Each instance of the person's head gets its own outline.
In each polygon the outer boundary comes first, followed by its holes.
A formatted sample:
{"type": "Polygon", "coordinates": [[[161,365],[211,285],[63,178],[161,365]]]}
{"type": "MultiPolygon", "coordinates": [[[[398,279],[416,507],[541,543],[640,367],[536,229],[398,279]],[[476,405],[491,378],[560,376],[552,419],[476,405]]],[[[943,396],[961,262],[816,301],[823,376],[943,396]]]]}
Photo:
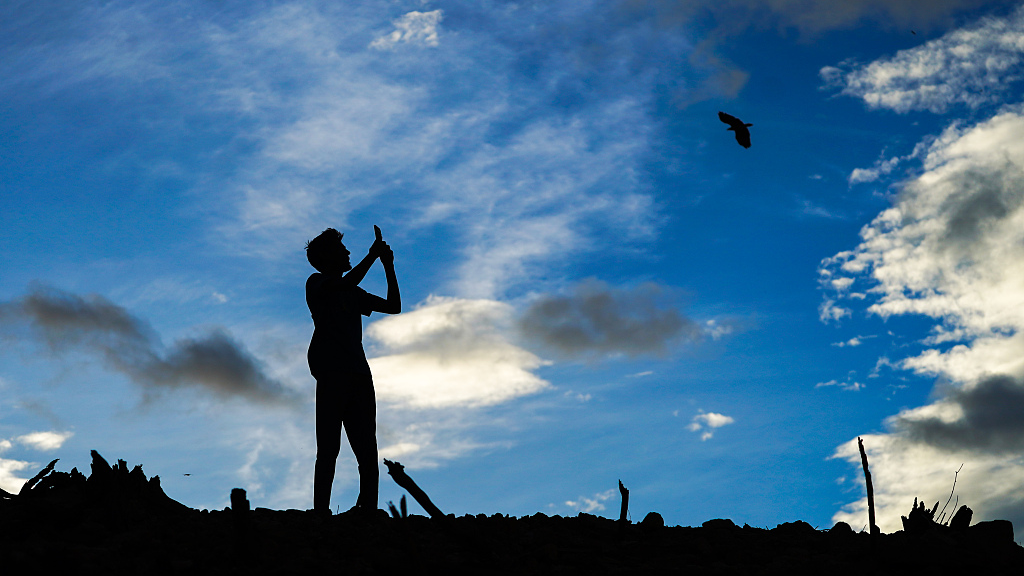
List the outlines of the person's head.
{"type": "Polygon", "coordinates": [[[351,269],[349,257],[350,253],[342,242],[343,234],[332,228],[328,228],[312,240],[306,243],[307,260],[316,270],[322,273],[330,271],[339,271],[343,272],[351,269]]]}

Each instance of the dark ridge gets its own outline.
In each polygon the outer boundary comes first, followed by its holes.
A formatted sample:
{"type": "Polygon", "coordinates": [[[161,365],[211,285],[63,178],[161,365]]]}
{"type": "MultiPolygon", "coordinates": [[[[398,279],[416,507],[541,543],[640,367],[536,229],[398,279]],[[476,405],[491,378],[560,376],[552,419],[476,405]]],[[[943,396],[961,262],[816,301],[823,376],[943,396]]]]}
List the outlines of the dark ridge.
{"type": "Polygon", "coordinates": [[[914,530],[873,536],[842,523],[821,531],[801,521],[783,523],[773,529],[737,526],[729,519],[711,519],[699,527],[666,527],[660,515],[652,511],[637,525],[583,513],[573,517],[535,515],[517,518],[500,514],[431,517],[414,514],[392,518],[381,509],[377,515],[327,515],[311,511],[252,509],[242,489],[231,491],[232,506],[219,511],[193,510],[171,499],[160,488],[158,476],[148,480],[139,465],[129,471],[123,460],[112,467],[95,451],[89,479],[74,469],[70,473],[49,471],[18,495],[0,494],[0,553],[5,573],[270,574],[297,574],[311,571],[336,574],[654,574],[677,573],[744,574],[871,574],[1016,573],[1024,563],[1024,550],[1013,541],[1012,524],[1000,520],[953,528],[932,522],[914,530]]]}

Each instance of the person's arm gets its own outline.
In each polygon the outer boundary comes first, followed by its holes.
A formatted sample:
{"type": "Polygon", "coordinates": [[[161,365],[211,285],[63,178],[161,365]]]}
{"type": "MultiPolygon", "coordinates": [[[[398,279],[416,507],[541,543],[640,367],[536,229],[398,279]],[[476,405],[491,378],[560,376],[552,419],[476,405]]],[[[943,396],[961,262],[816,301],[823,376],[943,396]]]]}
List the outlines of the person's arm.
{"type": "Polygon", "coordinates": [[[357,286],[363,279],[373,264],[377,257],[372,247],[368,254],[354,267],[340,279],[340,282],[345,288],[357,286]]]}
{"type": "Polygon", "coordinates": [[[401,300],[400,293],[394,266],[394,253],[389,247],[381,254],[380,258],[385,270],[387,285],[387,300],[386,298],[387,309],[380,312],[391,314],[397,314],[401,312],[401,300]]]}
{"type": "Polygon", "coordinates": [[[345,287],[352,287],[356,286],[362,281],[377,258],[387,246],[383,240],[381,230],[374,224],[375,236],[375,241],[371,246],[366,256],[342,278],[342,282],[345,287]]]}
{"type": "Polygon", "coordinates": [[[380,256],[381,262],[384,267],[387,281],[387,298],[385,299],[375,295],[367,294],[369,301],[369,310],[389,314],[397,314],[401,312],[401,299],[394,266],[394,258],[393,251],[385,245],[385,249],[380,256]]]}

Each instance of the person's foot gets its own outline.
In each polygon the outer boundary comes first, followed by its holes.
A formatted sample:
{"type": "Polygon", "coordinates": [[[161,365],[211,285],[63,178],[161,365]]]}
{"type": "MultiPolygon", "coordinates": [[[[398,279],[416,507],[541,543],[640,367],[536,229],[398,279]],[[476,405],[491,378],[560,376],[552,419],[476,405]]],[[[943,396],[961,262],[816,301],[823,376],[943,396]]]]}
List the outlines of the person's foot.
{"type": "Polygon", "coordinates": [[[337,515],[341,517],[353,519],[365,520],[372,519],[375,515],[373,510],[357,505],[355,505],[351,508],[337,515]]]}

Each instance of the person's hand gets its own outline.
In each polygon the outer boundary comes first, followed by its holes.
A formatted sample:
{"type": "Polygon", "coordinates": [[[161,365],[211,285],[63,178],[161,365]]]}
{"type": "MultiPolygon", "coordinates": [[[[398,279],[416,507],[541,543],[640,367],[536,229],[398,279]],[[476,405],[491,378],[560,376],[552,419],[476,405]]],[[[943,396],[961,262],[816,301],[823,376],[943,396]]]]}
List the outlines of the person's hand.
{"type": "Polygon", "coordinates": [[[394,259],[394,254],[391,248],[385,243],[383,243],[383,250],[380,254],[379,257],[383,265],[389,265],[387,266],[393,265],[394,259]]]}
{"type": "Polygon", "coordinates": [[[382,253],[388,248],[386,243],[382,240],[382,232],[378,226],[374,225],[375,236],[375,240],[370,248],[370,254],[376,257],[381,257],[382,253]]]}

